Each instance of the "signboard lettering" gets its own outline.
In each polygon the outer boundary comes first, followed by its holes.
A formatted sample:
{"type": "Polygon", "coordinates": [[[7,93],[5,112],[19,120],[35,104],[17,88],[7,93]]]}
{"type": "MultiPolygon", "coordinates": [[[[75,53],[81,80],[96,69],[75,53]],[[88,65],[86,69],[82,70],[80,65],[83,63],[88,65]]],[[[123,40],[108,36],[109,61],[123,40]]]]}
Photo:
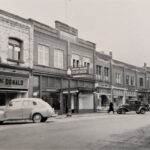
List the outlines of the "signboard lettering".
{"type": "Polygon", "coordinates": [[[11,76],[13,77],[7,76],[0,76],[0,88],[16,88],[23,89],[27,89],[28,85],[28,78],[18,77],[11,76]]]}

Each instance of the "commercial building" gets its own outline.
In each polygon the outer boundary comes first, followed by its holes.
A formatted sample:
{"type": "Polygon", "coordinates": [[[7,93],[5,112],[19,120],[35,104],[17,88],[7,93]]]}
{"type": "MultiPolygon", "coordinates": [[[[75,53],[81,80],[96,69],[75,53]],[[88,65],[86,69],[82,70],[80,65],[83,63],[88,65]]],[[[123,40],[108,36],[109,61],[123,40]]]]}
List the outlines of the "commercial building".
{"type": "Polygon", "coordinates": [[[32,24],[27,20],[20,17],[4,11],[0,9],[0,106],[6,105],[9,100],[13,98],[20,97],[30,96],[31,95],[30,90],[30,85],[29,85],[31,77],[33,62],[33,31],[32,24]]]}
{"type": "Polygon", "coordinates": [[[71,107],[72,113],[91,111],[93,111],[94,107],[94,99],[93,95],[94,85],[94,62],[95,48],[95,44],[82,39],[78,38],[78,30],[61,22],[57,21],[55,23],[55,28],[46,25],[32,19],[30,20],[34,26],[34,56],[33,79],[34,77],[33,84],[33,96],[40,97],[42,98],[54,107],[55,110],[59,113],[68,113],[68,107],[71,107]],[[72,71],[71,77],[67,75],[67,71],[70,67],[72,71]],[[71,98],[69,98],[69,93],[70,95],[71,98]]]}

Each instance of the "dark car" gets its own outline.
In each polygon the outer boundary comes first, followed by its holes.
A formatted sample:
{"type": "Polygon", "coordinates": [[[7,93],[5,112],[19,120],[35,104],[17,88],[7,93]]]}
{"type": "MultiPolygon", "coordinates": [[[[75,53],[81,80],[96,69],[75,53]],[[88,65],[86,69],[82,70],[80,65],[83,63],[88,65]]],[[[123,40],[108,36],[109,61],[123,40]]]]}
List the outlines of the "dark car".
{"type": "Polygon", "coordinates": [[[130,100],[128,103],[120,106],[118,108],[116,111],[118,114],[125,114],[127,112],[132,111],[136,111],[137,114],[145,114],[146,111],[149,111],[149,107],[148,103],[137,100],[130,100]]]}

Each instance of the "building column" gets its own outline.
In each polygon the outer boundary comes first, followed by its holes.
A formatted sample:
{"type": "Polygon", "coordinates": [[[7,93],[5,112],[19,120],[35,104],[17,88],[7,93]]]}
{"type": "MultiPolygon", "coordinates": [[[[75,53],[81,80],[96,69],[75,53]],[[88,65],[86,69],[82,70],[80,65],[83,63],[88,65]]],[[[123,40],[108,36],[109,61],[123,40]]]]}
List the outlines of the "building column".
{"type": "Polygon", "coordinates": [[[64,111],[63,104],[63,93],[61,91],[59,95],[60,103],[60,114],[62,115],[64,111]]]}

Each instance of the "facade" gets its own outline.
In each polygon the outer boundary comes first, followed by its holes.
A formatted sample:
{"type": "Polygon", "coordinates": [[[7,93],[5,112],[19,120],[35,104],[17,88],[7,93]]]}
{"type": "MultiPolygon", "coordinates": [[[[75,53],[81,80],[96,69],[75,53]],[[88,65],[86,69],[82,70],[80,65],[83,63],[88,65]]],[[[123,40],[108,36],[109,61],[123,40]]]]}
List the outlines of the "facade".
{"type": "Polygon", "coordinates": [[[30,96],[31,95],[30,90],[30,83],[32,71],[33,61],[33,31],[32,24],[27,20],[15,15],[9,13],[2,10],[0,10],[0,106],[2,106],[6,105],[9,100],[13,98],[30,96]]]}
{"type": "Polygon", "coordinates": [[[78,30],[74,28],[62,23],[58,21],[55,22],[55,29],[48,26],[39,22],[30,19],[34,26],[34,56],[33,79],[33,96],[40,97],[42,98],[54,107],[55,110],[60,114],[68,112],[68,105],[70,105],[73,113],[84,112],[89,111],[93,111],[94,100],[93,93],[94,83],[93,72],[94,60],[95,44],[86,41],[78,38],[78,30]],[[83,74],[79,76],[72,76],[67,76],[67,72],[68,68],[74,69],[75,68],[79,68],[81,67],[85,67],[89,70],[88,74],[83,74]],[[69,104],[68,91],[68,86],[70,86],[71,100],[69,104]]]}
{"type": "Polygon", "coordinates": [[[25,19],[7,12],[0,10],[0,106],[6,105],[11,98],[24,97],[39,97],[53,106],[56,111],[60,114],[67,113],[70,108],[73,113],[92,112],[98,109],[106,110],[110,101],[114,102],[116,107],[127,102],[131,99],[135,98],[144,101],[148,101],[150,104],[150,68],[145,65],[142,67],[135,66],[113,59],[111,51],[108,55],[104,53],[96,51],[96,45],[93,43],[85,40],[78,37],[78,30],[75,28],[58,21],[55,22],[55,29],[49,26],[32,19],[25,19]],[[71,70],[70,74],[67,73],[71,70]]]}
{"type": "Polygon", "coordinates": [[[111,78],[112,80],[111,73],[111,63],[112,57],[110,52],[110,55],[106,55],[106,54],[100,52],[96,52],[95,61],[95,89],[96,87],[95,94],[95,109],[103,109],[103,110],[107,109],[107,105],[108,107],[110,100],[111,102],[111,78]]]}

